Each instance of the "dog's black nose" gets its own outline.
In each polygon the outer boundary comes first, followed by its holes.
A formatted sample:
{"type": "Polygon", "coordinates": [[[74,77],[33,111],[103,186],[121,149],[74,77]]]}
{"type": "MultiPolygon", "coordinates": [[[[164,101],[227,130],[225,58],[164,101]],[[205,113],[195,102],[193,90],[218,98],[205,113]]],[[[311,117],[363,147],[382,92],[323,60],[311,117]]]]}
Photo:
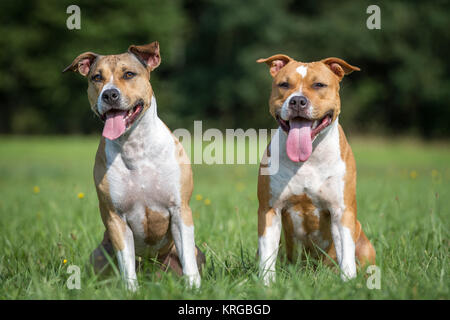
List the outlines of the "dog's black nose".
{"type": "Polygon", "coordinates": [[[303,109],[307,107],[309,101],[308,100],[305,96],[295,96],[290,99],[289,104],[290,107],[298,110],[303,109]]]}
{"type": "Polygon", "coordinates": [[[104,91],[102,95],[102,100],[106,103],[110,105],[113,105],[118,103],[120,96],[120,92],[116,89],[108,89],[104,91]]]}

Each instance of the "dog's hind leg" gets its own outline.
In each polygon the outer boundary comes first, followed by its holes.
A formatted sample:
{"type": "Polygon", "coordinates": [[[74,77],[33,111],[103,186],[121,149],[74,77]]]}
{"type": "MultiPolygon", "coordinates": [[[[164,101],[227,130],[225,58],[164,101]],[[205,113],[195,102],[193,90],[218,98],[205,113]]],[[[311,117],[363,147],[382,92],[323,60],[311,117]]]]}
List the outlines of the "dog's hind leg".
{"type": "Polygon", "coordinates": [[[111,265],[109,260],[115,261],[115,256],[113,247],[108,235],[107,231],[105,231],[104,236],[102,241],[96,249],[91,253],[90,258],[90,262],[93,267],[95,274],[102,274],[106,275],[112,270],[111,265]]]}
{"type": "MultiPolygon", "coordinates": [[[[158,257],[158,260],[161,264],[160,268],[164,271],[172,271],[179,276],[182,276],[183,272],[182,271],[182,267],[175,245],[168,253],[162,256],[158,257]]],[[[195,250],[197,265],[200,275],[201,273],[206,260],[204,253],[196,246],[195,250]]]]}
{"type": "Polygon", "coordinates": [[[375,263],[375,259],[376,255],[375,250],[368,238],[366,236],[361,227],[361,225],[359,221],[357,221],[357,231],[359,228],[359,235],[358,239],[356,243],[356,256],[358,260],[362,267],[366,266],[367,264],[372,265],[376,264],[375,263]]]}

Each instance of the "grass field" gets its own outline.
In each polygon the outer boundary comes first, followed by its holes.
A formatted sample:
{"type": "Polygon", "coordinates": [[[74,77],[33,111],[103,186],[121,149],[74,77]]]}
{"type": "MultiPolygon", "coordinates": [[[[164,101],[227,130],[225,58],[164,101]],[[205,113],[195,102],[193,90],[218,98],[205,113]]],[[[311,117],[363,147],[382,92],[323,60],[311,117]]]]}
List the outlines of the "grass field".
{"type": "Polygon", "coordinates": [[[0,299],[7,299],[450,299],[449,289],[450,144],[428,144],[411,141],[393,141],[350,139],[355,155],[358,168],[358,217],[377,251],[377,264],[381,270],[381,290],[368,290],[363,271],[352,281],[343,284],[335,270],[319,264],[315,269],[311,260],[295,265],[278,262],[278,281],[267,289],[256,277],[257,217],[256,183],[257,167],[253,165],[193,165],[195,188],[191,202],[196,230],[196,243],[206,252],[207,260],[201,290],[185,289],[182,279],[166,273],[161,280],[156,280],[153,263],[143,262],[138,273],[140,290],[133,294],[122,289],[118,276],[99,279],[89,273],[85,266],[90,253],[101,241],[104,229],[100,218],[92,176],[93,164],[98,138],[74,137],[65,138],[47,137],[0,137],[0,299]],[[78,265],[81,269],[81,290],[69,290],[66,285],[68,265],[78,265]]]}

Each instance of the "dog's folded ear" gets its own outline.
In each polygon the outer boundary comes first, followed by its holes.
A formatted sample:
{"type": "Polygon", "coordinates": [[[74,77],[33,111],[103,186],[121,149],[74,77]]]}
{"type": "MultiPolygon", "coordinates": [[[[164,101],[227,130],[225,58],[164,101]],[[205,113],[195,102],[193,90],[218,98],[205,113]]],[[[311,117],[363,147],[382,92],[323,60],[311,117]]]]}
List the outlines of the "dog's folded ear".
{"type": "Polygon", "coordinates": [[[78,71],[81,75],[86,76],[87,76],[91,67],[95,60],[99,55],[95,53],[91,52],[86,52],[81,54],[73,60],[73,62],[62,71],[63,73],[69,71],[77,72],[78,71]]]}
{"type": "Polygon", "coordinates": [[[333,73],[335,73],[341,81],[343,77],[353,72],[354,71],[360,71],[360,68],[353,66],[349,64],[345,61],[339,58],[332,57],[321,60],[321,61],[329,67],[333,73]]]}
{"type": "Polygon", "coordinates": [[[128,52],[134,54],[151,72],[155,69],[160,65],[161,61],[160,50],[158,40],[151,43],[144,45],[132,45],[128,48],[128,52]]]}
{"type": "Polygon", "coordinates": [[[270,73],[272,77],[275,77],[278,72],[287,64],[291,61],[293,60],[293,59],[286,55],[282,54],[277,54],[270,57],[264,59],[262,58],[257,60],[256,62],[259,63],[266,63],[270,68],[270,73]]]}

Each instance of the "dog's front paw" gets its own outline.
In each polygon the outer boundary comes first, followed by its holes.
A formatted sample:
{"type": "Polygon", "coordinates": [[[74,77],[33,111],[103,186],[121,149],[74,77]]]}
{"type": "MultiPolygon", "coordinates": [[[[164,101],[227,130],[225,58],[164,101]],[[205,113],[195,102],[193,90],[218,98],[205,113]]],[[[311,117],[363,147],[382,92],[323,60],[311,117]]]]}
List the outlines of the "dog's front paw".
{"type": "Polygon", "coordinates": [[[188,279],[188,284],[189,288],[199,288],[201,284],[201,278],[199,274],[200,273],[196,273],[196,274],[187,275],[188,279]]]}
{"type": "Polygon", "coordinates": [[[265,286],[269,286],[273,283],[274,283],[276,279],[276,275],[275,271],[269,270],[267,270],[261,273],[262,275],[263,282],[265,286]]]}
{"type": "Polygon", "coordinates": [[[356,270],[357,269],[353,270],[350,268],[346,268],[344,269],[343,269],[340,275],[342,281],[346,282],[355,278],[356,278],[356,270]]]}
{"type": "Polygon", "coordinates": [[[125,282],[126,289],[132,292],[136,292],[137,291],[139,286],[138,283],[136,279],[126,279],[125,282]]]}

